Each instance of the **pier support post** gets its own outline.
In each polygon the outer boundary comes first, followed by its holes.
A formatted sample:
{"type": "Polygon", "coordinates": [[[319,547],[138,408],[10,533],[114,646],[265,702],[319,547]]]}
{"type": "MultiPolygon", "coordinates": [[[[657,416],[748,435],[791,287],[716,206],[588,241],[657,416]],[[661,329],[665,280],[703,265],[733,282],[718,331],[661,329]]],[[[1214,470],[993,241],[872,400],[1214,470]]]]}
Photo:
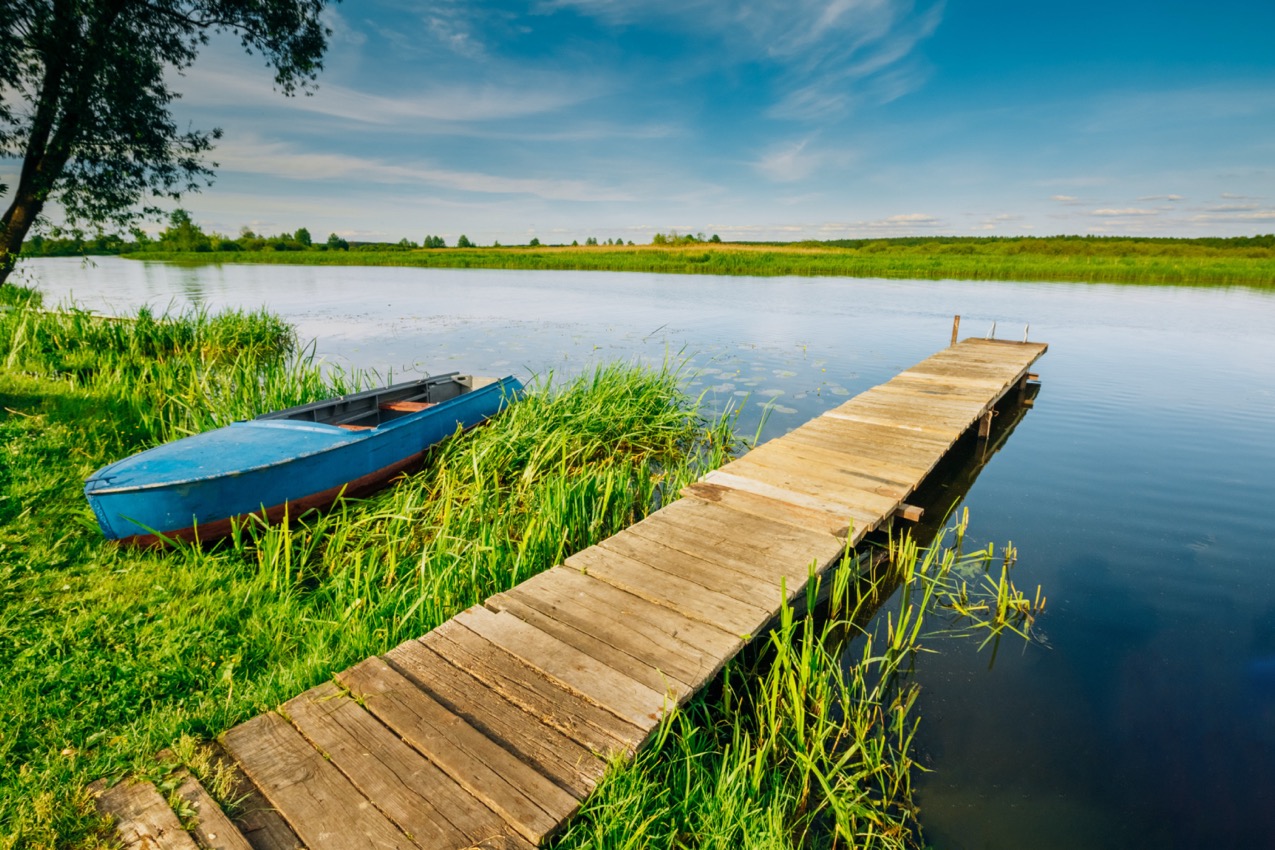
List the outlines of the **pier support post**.
{"type": "Polygon", "coordinates": [[[958,339],[960,320],[960,314],[954,316],[954,319],[952,328],[951,343],[952,346],[956,345],[958,339]]]}
{"type": "Polygon", "coordinates": [[[990,435],[991,431],[992,419],[995,411],[989,410],[980,418],[979,423],[978,437],[981,439],[987,439],[990,435]]]}

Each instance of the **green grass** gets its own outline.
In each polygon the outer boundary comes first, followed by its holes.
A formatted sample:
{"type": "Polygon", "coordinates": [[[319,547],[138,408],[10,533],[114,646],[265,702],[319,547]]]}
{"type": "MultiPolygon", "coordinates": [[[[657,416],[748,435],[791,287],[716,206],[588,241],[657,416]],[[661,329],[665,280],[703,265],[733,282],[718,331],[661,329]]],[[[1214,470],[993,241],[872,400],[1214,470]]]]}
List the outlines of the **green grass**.
{"type": "Polygon", "coordinates": [[[524,247],[377,251],[227,252],[208,254],[150,252],[126,255],[134,259],[189,263],[237,263],[607,271],[759,276],[830,276],[932,279],[1099,282],[1144,284],[1275,286],[1275,249],[1261,243],[1249,245],[1216,240],[1054,239],[954,239],[946,240],[888,240],[758,245],[705,243],[671,246],[524,247]]]}
{"type": "Polygon", "coordinates": [[[222,319],[200,314],[160,319],[158,332],[144,321],[86,328],[80,315],[6,315],[2,340],[13,364],[0,370],[0,515],[0,660],[7,674],[0,720],[0,846],[93,846],[105,835],[80,789],[92,778],[150,766],[154,753],[186,735],[205,739],[328,678],[331,673],[427,630],[461,610],[635,521],[704,465],[719,462],[731,439],[724,423],[705,423],[679,392],[677,374],[614,365],[560,387],[543,384],[496,421],[439,449],[425,470],[371,500],[269,529],[251,527],[221,547],[146,554],[103,544],[81,493],[82,481],[97,466],[199,424],[223,421],[247,396],[290,399],[324,390],[290,384],[297,377],[314,378],[313,364],[295,356],[253,375],[246,350],[270,337],[268,321],[236,357],[204,345],[160,346],[174,374],[128,366],[143,339],[204,339],[222,319]],[[97,349],[108,369],[69,368],[62,357],[79,346],[56,331],[72,326],[86,334],[116,335],[117,350],[97,349]],[[177,374],[227,390],[208,399],[193,391],[167,415],[147,411],[160,389],[178,384],[177,374]]]}
{"type": "MultiPolygon", "coordinates": [[[[148,445],[273,406],[324,396],[334,389],[278,321],[261,314],[147,316],[109,322],[74,310],[43,312],[21,293],[0,290],[0,300],[25,304],[0,315],[0,661],[7,673],[0,708],[0,847],[91,847],[109,845],[110,835],[82,790],[87,781],[132,771],[155,775],[154,753],[173,745],[181,753],[370,655],[382,652],[637,520],[736,448],[727,421],[706,421],[680,391],[677,370],[610,365],[562,386],[543,382],[497,420],[436,450],[425,469],[374,498],[268,528],[253,524],[217,547],[139,553],[103,543],[81,492],[82,480],[97,466],[148,445]],[[76,356],[91,342],[94,357],[76,356]]],[[[987,579],[990,552],[966,560],[947,550],[900,547],[888,570],[861,584],[838,572],[830,607],[814,617],[788,611],[760,658],[733,665],[722,684],[697,698],[662,728],[660,741],[610,775],[557,847],[905,846],[917,839],[910,790],[914,690],[900,674],[924,637],[922,614],[943,610],[945,627],[994,635],[1007,628],[1026,632],[1036,609],[1007,582],[987,579]],[[901,583],[887,618],[861,639],[869,613],[901,583]],[[957,584],[960,565],[974,571],[973,591],[957,584]],[[842,650],[851,637],[858,664],[842,667],[842,650]]]]}

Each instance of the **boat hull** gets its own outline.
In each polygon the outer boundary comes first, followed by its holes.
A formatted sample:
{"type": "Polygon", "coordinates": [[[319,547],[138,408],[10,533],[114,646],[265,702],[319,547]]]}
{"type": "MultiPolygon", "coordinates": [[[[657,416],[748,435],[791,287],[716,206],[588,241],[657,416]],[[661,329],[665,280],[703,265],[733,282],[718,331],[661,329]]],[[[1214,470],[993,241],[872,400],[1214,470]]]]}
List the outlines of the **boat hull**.
{"type": "Polygon", "coordinates": [[[339,496],[365,496],[421,463],[429,449],[460,429],[470,428],[493,416],[521,394],[521,384],[511,377],[399,418],[378,427],[354,431],[323,423],[268,418],[241,422],[151,449],[100,470],[86,482],[85,493],[106,538],[130,545],[155,546],[170,540],[209,541],[229,534],[236,520],[254,514],[270,522],[331,505],[339,496]]]}

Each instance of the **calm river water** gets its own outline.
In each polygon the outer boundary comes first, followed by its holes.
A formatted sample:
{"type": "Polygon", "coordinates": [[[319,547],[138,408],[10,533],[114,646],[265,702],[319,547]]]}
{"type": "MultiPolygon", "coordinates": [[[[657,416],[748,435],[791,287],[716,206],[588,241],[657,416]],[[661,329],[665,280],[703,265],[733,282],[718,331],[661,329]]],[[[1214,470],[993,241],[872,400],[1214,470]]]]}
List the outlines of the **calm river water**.
{"type": "Polygon", "coordinates": [[[266,307],[291,321],[330,363],[407,373],[427,371],[570,375],[603,361],[691,357],[699,371],[691,386],[715,408],[742,404],[741,431],[755,431],[768,404],[762,436],[776,436],[946,346],[953,314],[961,314],[963,335],[985,335],[995,321],[999,338],[1046,340],[1051,349],[1037,365],[1044,386],[1038,400],[965,497],[976,539],[1018,546],[1020,586],[1043,585],[1050,602],[1041,623],[1048,645],[1004,644],[994,661],[969,642],[948,642],[920,660],[922,751],[933,772],[921,778],[919,797],[928,840],[939,848],[1258,847],[1275,843],[1275,293],[1248,290],[1024,283],[927,282],[837,279],[687,277],[632,274],[243,266],[184,268],[103,259],[30,261],[22,273],[55,303],[71,295],[90,309],[129,313],[138,306],[266,307]]]}

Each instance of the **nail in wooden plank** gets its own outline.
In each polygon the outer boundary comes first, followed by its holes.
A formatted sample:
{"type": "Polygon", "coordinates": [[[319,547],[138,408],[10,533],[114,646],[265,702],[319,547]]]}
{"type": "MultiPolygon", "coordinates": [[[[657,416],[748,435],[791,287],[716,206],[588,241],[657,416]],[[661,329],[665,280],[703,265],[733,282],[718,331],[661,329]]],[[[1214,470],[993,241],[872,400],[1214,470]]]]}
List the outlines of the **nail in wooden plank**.
{"type": "Polygon", "coordinates": [[[651,566],[617,552],[594,546],[568,557],[564,565],[630,593],[667,607],[736,635],[750,635],[770,619],[771,613],[768,608],[742,601],[723,591],[731,589],[729,580],[723,580],[719,570],[690,571],[685,567],[673,566],[672,571],[660,569],[672,559],[672,549],[662,564],[651,566]]]}
{"type": "Polygon", "coordinates": [[[646,735],[644,731],[533,667],[453,619],[440,625],[418,640],[445,660],[495,690],[508,700],[604,758],[633,752],[646,735]]]}
{"type": "Polygon", "coordinates": [[[378,657],[372,657],[337,675],[337,679],[378,719],[486,806],[501,816],[517,832],[535,845],[551,834],[579,807],[579,801],[492,739],[451,712],[378,657]]]}
{"type": "Polygon", "coordinates": [[[329,682],[308,691],[284,704],[283,710],[294,726],[386,816],[417,843],[426,848],[462,848],[485,842],[497,844],[510,844],[505,822],[368,712],[329,682]]]}
{"type": "Polygon", "coordinates": [[[481,606],[475,606],[455,616],[456,621],[516,656],[529,665],[607,709],[645,733],[649,733],[676,703],[667,693],[655,690],[635,681],[626,675],[509,614],[492,612],[481,606]]]}
{"type": "Polygon", "coordinates": [[[305,845],[314,850],[353,850],[357,848],[382,848],[388,850],[407,850],[418,846],[389,821],[331,764],[285,720],[273,711],[234,727],[222,735],[222,743],[305,845]]]}
{"type": "Polygon", "coordinates": [[[419,640],[409,640],[382,656],[394,668],[459,716],[513,753],[581,801],[591,792],[605,772],[607,761],[552,726],[506,699],[497,691],[441,657],[419,640]]]}

